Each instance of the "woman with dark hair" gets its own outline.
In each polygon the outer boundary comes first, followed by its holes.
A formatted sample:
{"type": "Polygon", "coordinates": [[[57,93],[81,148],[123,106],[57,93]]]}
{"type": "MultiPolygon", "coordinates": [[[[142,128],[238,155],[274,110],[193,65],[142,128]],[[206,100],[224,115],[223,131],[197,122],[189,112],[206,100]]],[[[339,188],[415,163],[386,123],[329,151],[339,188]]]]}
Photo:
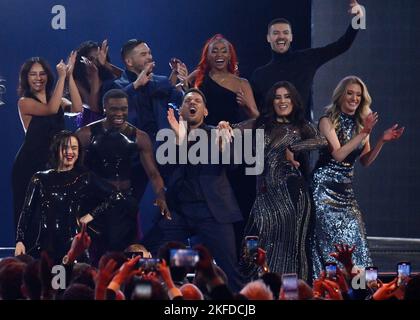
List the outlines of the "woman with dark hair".
{"type": "Polygon", "coordinates": [[[72,52],[67,65],[61,60],[57,67],[58,79],[54,89],[54,77],[50,67],[44,59],[37,57],[30,58],[21,67],[18,92],[20,98],[18,102],[18,109],[22,125],[25,132],[25,140],[16,156],[12,171],[12,183],[15,225],[17,224],[24,200],[27,186],[33,174],[46,169],[51,141],[54,135],[64,128],[64,111],[80,112],[82,104],[73,76],[73,68],[77,53],[72,52]],[[66,77],[68,80],[71,102],[63,97],[63,93],[66,77]]]}
{"type": "MultiPolygon", "coordinates": [[[[103,199],[111,194],[111,189],[102,184],[99,179],[81,167],[82,157],[79,140],[76,135],[68,131],[63,130],[55,136],[50,148],[50,164],[53,169],[38,172],[33,175],[28,187],[25,200],[19,221],[17,231],[15,256],[26,253],[37,257],[42,250],[47,250],[50,256],[57,262],[68,252],[72,239],[79,231],[80,222],[86,223],[101,215],[110,204],[103,199]],[[96,206],[101,201],[100,205],[96,206]]],[[[95,231],[91,226],[90,231],[95,231]]]]}
{"type": "MultiPolygon", "coordinates": [[[[300,279],[308,279],[308,265],[306,251],[306,237],[308,232],[311,204],[307,184],[297,168],[299,163],[293,160],[293,154],[305,151],[317,149],[326,145],[326,141],[312,124],[304,119],[304,112],[298,92],[290,82],[278,82],[269,91],[266,97],[265,107],[269,112],[257,120],[256,128],[264,129],[264,172],[257,177],[257,195],[247,224],[245,228],[245,236],[258,236],[258,246],[266,251],[266,261],[271,272],[286,273],[297,273],[300,279]]],[[[243,258],[241,262],[242,270],[246,277],[251,278],[258,276],[258,268],[251,257],[244,250],[243,258]]]]}
{"type": "Polygon", "coordinates": [[[121,76],[122,70],[110,63],[108,52],[109,47],[108,46],[107,40],[104,40],[101,45],[93,41],[87,41],[82,43],[77,50],[77,57],[75,63],[74,77],[83,102],[83,109],[78,118],[78,127],[84,126],[99,119],[103,118],[103,113],[102,104],[100,100],[100,90],[103,82],[121,76]]]}
{"type": "Polygon", "coordinates": [[[354,263],[359,266],[366,267],[372,263],[368,247],[365,227],[352,185],[354,174],[354,164],[358,157],[362,165],[369,166],[376,158],[385,143],[397,139],[403,134],[404,128],[399,128],[395,125],[385,131],[373,149],[371,149],[369,141],[370,133],[377,122],[378,117],[376,113],[372,113],[370,107],[372,101],[365,83],[359,78],[355,76],[350,76],[341,80],[333,93],[332,104],[327,107],[326,114],[319,120],[319,129],[328,141],[328,148],[320,149],[320,156],[313,174],[313,195],[315,207],[315,226],[313,238],[312,251],[314,270],[314,277],[318,276],[330,258],[330,253],[335,252],[334,245],[344,245],[354,246],[352,256],[354,263]]]}

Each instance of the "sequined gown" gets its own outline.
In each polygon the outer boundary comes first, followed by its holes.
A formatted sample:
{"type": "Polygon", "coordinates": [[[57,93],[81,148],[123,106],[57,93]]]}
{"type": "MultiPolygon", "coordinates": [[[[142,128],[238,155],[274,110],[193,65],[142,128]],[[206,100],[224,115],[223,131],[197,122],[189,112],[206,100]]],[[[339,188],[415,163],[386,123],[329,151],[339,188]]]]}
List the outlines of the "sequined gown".
{"type": "Polygon", "coordinates": [[[95,218],[88,226],[88,231],[92,236],[92,227],[103,214],[111,204],[112,189],[92,174],[82,169],[71,169],[73,170],[59,172],[55,170],[41,171],[34,174],[28,186],[25,200],[18,224],[16,242],[23,242],[27,253],[35,257],[39,256],[41,250],[46,250],[56,263],[60,263],[62,258],[70,248],[72,239],[79,231],[76,219],[88,213],[95,218]]]}
{"type": "MultiPolygon", "coordinates": [[[[308,231],[311,208],[311,203],[307,185],[299,170],[294,168],[286,158],[285,150],[288,146],[295,154],[301,151],[317,149],[326,145],[326,141],[312,124],[308,123],[298,130],[293,124],[274,124],[271,133],[265,133],[264,172],[257,179],[257,195],[245,231],[245,235],[255,235],[259,237],[259,246],[266,251],[266,260],[271,271],[281,273],[297,273],[301,279],[308,279],[308,266],[306,249],[306,238],[308,231]]],[[[251,279],[257,276],[258,270],[254,263],[249,263],[246,258],[240,261],[241,270],[246,278],[251,279]]]]}
{"type": "MultiPolygon", "coordinates": [[[[365,146],[361,144],[350,153],[344,161],[339,162],[332,158],[328,148],[320,150],[320,156],[313,175],[313,194],[315,209],[315,224],[313,237],[311,244],[314,277],[320,274],[326,261],[333,261],[329,254],[335,251],[334,244],[347,244],[356,246],[353,256],[354,265],[366,267],[372,263],[367,243],[365,227],[359,207],[353,189],[354,164],[365,146]]],[[[339,141],[342,146],[351,140],[355,135],[356,122],[353,116],[341,113],[336,131],[339,141]]]]}

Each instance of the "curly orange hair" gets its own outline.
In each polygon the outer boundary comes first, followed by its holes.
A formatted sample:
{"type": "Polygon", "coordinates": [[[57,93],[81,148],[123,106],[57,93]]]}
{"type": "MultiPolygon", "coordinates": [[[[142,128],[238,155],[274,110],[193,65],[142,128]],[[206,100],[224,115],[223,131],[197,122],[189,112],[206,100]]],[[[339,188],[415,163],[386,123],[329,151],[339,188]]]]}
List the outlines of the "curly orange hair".
{"type": "Polygon", "coordinates": [[[194,87],[197,88],[201,85],[204,79],[205,75],[209,72],[210,68],[208,62],[207,57],[210,45],[215,42],[221,41],[225,41],[228,47],[230,55],[230,59],[228,65],[228,70],[229,72],[238,76],[239,75],[238,62],[236,51],[232,44],[221,34],[217,34],[207,40],[202,50],[200,61],[197,67],[197,75],[195,81],[194,87]]]}

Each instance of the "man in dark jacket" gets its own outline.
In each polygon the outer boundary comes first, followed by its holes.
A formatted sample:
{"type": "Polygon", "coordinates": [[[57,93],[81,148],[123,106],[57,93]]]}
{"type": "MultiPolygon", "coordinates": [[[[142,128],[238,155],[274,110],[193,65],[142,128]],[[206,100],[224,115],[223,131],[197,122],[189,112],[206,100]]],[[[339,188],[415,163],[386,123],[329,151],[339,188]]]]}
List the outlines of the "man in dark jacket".
{"type": "MultiPolygon", "coordinates": [[[[253,74],[250,81],[253,89],[255,98],[260,112],[264,113],[264,98],[269,89],[278,81],[288,81],[294,84],[301,96],[303,104],[306,110],[306,118],[311,121],[311,93],[314,76],[319,68],[329,61],[347,51],[351,46],[358,32],[358,28],[354,28],[351,23],[346,32],[341,38],[334,42],[323,47],[294,51],[291,47],[293,39],[292,27],[289,21],[283,18],[279,18],[271,21],[268,26],[267,41],[270,44],[272,52],[272,58],[269,63],[256,69],[253,74]]],[[[350,0],[351,12],[360,18],[362,13],[361,7],[356,0],[350,0]]]]}
{"type": "MultiPolygon", "coordinates": [[[[174,115],[173,109],[168,112],[168,120],[177,137],[178,148],[182,149],[182,140],[188,145],[183,151],[188,152],[188,159],[184,163],[176,165],[168,184],[168,203],[172,213],[172,220],[161,220],[160,226],[163,232],[163,242],[170,241],[182,241],[186,243],[191,236],[196,236],[199,242],[206,246],[215,258],[216,262],[227,274],[230,288],[238,291],[241,287],[241,280],[238,272],[233,223],[242,220],[242,216],[233,192],[226,175],[226,165],[211,163],[212,161],[205,161],[197,163],[191,158],[192,148],[204,138],[207,143],[202,151],[208,153],[204,158],[210,160],[210,155],[214,150],[211,132],[213,128],[204,124],[204,117],[208,114],[204,94],[197,89],[190,89],[185,95],[180,111],[180,120],[186,121],[185,136],[180,138],[180,124],[174,115]],[[186,141],[186,134],[191,138],[192,136],[199,137],[199,141],[186,141]]],[[[201,153],[198,158],[203,159],[201,153]]],[[[220,148],[216,147],[217,153],[220,148]]]]}

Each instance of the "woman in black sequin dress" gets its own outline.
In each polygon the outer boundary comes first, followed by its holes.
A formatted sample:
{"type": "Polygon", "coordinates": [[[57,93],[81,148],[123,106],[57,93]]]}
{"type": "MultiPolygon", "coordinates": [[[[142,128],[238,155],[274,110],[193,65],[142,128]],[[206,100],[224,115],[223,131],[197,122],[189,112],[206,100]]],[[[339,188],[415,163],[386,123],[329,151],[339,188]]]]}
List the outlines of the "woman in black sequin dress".
{"type": "Polygon", "coordinates": [[[404,128],[399,128],[395,125],[384,132],[375,147],[371,149],[369,141],[369,135],[378,118],[376,113],[372,113],[370,109],[371,99],[366,86],[361,79],[354,76],[350,76],[342,79],[333,93],[332,104],[326,109],[326,115],[319,120],[319,130],[327,139],[330,146],[320,151],[320,156],[313,175],[313,195],[315,207],[315,225],[311,248],[313,261],[313,276],[317,277],[324,268],[325,262],[331,259],[329,254],[335,251],[334,244],[345,244],[356,247],[353,253],[353,260],[356,265],[366,267],[372,263],[367,243],[365,226],[362,217],[353,189],[354,164],[358,157],[362,165],[368,166],[375,160],[385,142],[397,139],[402,135],[404,128]]]}
{"type": "MultiPolygon", "coordinates": [[[[270,110],[269,114],[259,118],[255,127],[265,129],[264,138],[265,147],[264,154],[264,171],[257,179],[257,195],[245,231],[245,236],[252,235],[259,236],[259,246],[266,251],[266,260],[270,271],[282,273],[297,273],[300,279],[308,279],[308,268],[306,244],[311,208],[311,203],[307,183],[297,168],[298,164],[291,156],[302,151],[317,149],[326,145],[326,141],[312,124],[305,120],[302,106],[297,90],[288,82],[279,82],[272,87],[266,97],[266,110],[270,110]]],[[[241,263],[242,271],[247,278],[257,277],[258,267],[244,254],[241,263]]]]}
{"type": "MultiPolygon", "coordinates": [[[[79,154],[79,139],[69,131],[62,131],[55,136],[52,144],[50,162],[54,169],[38,172],[34,174],[29,184],[24,204],[18,224],[15,255],[26,253],[38,257],[42,250],[46,250],[56,263],[60,263],[62,258],[68,252],[73,237],[79,232],[79,221],[87,223],[100,217],[110,205],[110,196],[113,190],[89,172],[80,167],[81,160],[79,154]]],[[[92,231],[91,222],[87,227],[92,231]]]]}
{"type": "Polygon", "coordinates": [[[73,77],[73,67],[77,55],[72,51],[67,66],[62,60],[57,66],[58,79],[54,87],[54,77],[51,69],[46,61],[39,57],[30,58],[22,65],[19,77],[19,87],[18,91],[20,98],[18,102],[18,108],[21,121],[25,134],[25,139],[16,156],[12,171],[12,184],[14,211],[14,220],[16,228],[23,205],[27,188],[32,176],[37,172],[46,169],[49,153],[49,149],[53,136],[65,127],[64,116],[64,111],[77,112],[81,111],[82,102],[73,77]],[[66,77],[68,81],[71,102],[63,97],[63,93],[66,77]]]}

